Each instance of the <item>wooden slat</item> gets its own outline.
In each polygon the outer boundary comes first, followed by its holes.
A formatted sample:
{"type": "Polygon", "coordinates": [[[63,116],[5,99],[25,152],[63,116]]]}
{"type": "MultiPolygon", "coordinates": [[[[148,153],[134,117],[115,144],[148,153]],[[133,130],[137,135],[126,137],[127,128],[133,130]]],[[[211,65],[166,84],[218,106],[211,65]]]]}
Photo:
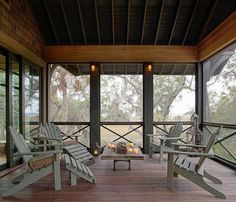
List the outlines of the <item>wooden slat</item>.
{"type": "Polygon", "coordinates": [[[175,46],[159,45],[161,46],[147,45],[143,46],[139,45],[132,45],[126,46],[122,45],[110,46],[112,45],[102,46],[91,45],[87,46],[73,46],[45,46],[45,57],[48,62],[88,62],[92,61],[103,62],[142,62],[146,61],[159,62],[197,62],[198,56],[198,51],[196,46],[175,46]]]}
{"type": "Polygon", "coordinates": [[[185,158],[182,156],[178,156],[175,162],[175,165],[181,166],[183,163],[185,158]]]}
{"type": "Polygon", "coordinates": [[[196,163],[192,162],[191,162],[189,166],[188,171],[195,172],[196,170],[196,163]]]}
{"type": "Polygon", "coordinates": [[[202,61],[211,56],[220,50],[224,48],[228,45],[236,41],[236,11],[232,14],[225,20],[212,32],[200,42],[198,46],[199,48],[199,61],[202,61]]]}

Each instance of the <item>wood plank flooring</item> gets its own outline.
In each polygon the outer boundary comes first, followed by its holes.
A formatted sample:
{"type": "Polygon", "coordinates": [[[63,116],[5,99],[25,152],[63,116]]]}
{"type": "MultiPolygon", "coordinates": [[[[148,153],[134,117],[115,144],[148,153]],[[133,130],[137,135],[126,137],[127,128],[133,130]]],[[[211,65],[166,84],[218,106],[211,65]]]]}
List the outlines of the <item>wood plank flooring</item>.
{"type": "MultiPolygon", "coordinates": [[[[69,175],[62,164],[62,191],[54,191],[53,179],[52,175],[46,177],[11,196],[10,197],[0,198],[0,201],[24,201],[41,202],[52,201],[59,202],[63,201],[74,202],[91,202],[100,201],[106,202],[110,201],[121,202],[131,201],[156,202],[154,201],[163,202],[171,201],[180,202],[202,202],[225,201],[236,202],[236,171],[231,169],[211,160],[207,160],[204,167],[212,174],[223,180],[223,185],[214,185],[214,187],[226,194],[227,200],[216,199],[214,196],[193,184],[181,176],[175,180],[174,187],[174,191],[168,191],[166,187],[166,158],[163,164],[159,164],[159,156],[157,153],[151,160],[146,155],[144,161],[131,161],[131,171],[127,170],[128,166],[127,162],[118,162],[116,166],[117,170],[115,171],[112,170],[112,161],[102,160],[98,157],[95,164],[90,167],[96,177],[96,183],[95,185],[87,183],[81,179],[78,180],[78,185],[74,186],[70,186],[69,175]]],[[[0,179],[0,194],[12,186],[11,181],[16,174],[17,173],[11,174],[0,179]]]]}

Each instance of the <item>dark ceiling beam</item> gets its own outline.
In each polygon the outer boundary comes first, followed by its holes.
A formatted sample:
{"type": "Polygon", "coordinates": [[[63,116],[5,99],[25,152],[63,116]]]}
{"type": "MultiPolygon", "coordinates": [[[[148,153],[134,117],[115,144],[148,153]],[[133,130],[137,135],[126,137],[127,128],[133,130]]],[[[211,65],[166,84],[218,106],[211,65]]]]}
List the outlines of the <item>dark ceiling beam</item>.
{"type": "Polygon", "coordinates": [[[52,31],[53,31],[54,36],[56,40],[56,43],[59,44],[60,44],[58,36],[56,30],[52,17],[50,13],[49,8],[47,2],[47,0],[43,0],[43,3],[46,10],[47,16],[48,16],[52,31]]]}
{"type": "Polygon", "coordinates": [[[157,43],[157,41],[159,33],[161,21],[162,15],[163,13],[165,0],[162,0],[161,10],[160,13],[157,27],[156,31],[155,42],[155,46],[157,43]]]}
{"type": "Polygon", "coordinates": [[[98,13],[97,4],[97,0],[94,0],[95,11],[96,19],[97,30],[98,38],[98,43],[101,44],[100,29],[99,22],[98,13]]]}
{"type": "Polygon", "coordinates": [[[170,45],[171,43],[175,28],[179,14],[182,2],[182,0],[180,0],[178,6],[175,17],[174,24],[173,24],[171,33],[168,44],[170,45]]]}
{"type": "Polygon", "coordinates": [[[85,31],[83,20],[83,18],[81,10],[80,2],[81,1],[77,0],[77,5],[80,19],[82,31],[84,40],[84,43],[86,46],[87,42],[85,31]]]}
{"type": "Polygon", "coordinates": [[[209,11],[207,19],[205,22],[201,33],[198,39],[198,43],[202,38],[204,36],[209,24],[211,21],[216,8],[218,4],[219,0],[215,0],[213,6],[209,6],[211,7],[210,13],[209,11]]]}
{"type": "Polygon", "coordinates": [[[70,30],[68,23],[68,22],[65,11],[64,6],[62,0],[59,0],[60,4],[64,19],[66,27],[70,41],[71,44],[73,44],[73,41],[70,30]]]}
{"type": "Polygon", "coordinates": [[[146,0],[145,3],[144,13],[143,18],[142,32],[141,39],[141,45],[143,45],[144,32],[145,28],[146,15],[147,9],[148,0],[146,0]]]}
{"type": "Polygon", "coordinates": [[[192,13],[191,17],[188,24],[184,37],[183,42],[182,40],[182,45],[184,45],[186,41],[189,31],[190,28],[194,17],[199,3],[199,0],[197,0],[195,3],[192,13]]]}
{"type": "Polygon", "coordinates": [[[115,19],[114,19],[115,17],[114,14],[115,16],[114,11],[115,13],[114,8],[115,10],[114,5],[114,0],[112,0],[112,28],[113,42],[113,46],[115,43],[115,19]]]}
{"type": "Polygon", "coordinates": [[[130,6],[131,2],[130,1],[132,0],[128,0],[128,8],[127,21],[127,37],[126,42],[128,46],[129,43],[129,28],[130,14],[130,6]]]}

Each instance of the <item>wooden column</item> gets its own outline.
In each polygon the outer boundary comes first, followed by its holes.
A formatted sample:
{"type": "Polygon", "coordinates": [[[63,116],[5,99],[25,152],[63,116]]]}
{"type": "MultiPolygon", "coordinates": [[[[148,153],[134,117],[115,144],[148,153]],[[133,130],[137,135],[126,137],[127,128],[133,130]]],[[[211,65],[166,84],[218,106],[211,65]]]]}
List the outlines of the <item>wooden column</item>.
{"type": "Polygon", "coordinates": [[[6,151],[7,165],[8,169],[9,167],[13,167],[13,142],[10,136],[9,127],[13,125],[12,101],[13,93],[12,95],[13,90],[12,85],[12,66],[11,62],[10,53],[8,52],[6,56],[6,145],[5,149],[6,151]]]}
{"type": "Polygon", "coordinates": [[[148,138],[147,134],[153,133],[153,65],[151,64],[145,63],[143,66],[143,125],[143,132],[144,138],[143,136],[144,153],[148,153],[149,151],[149,136],[148,138]]]}
{"type": "Polygon", "coordinates": [[[91,64],[90,69],[90,149],[92,152],[92,148],[96,145],[94,144],[97,143],[100,145],[100,69],[98,64],[91,64]]]}

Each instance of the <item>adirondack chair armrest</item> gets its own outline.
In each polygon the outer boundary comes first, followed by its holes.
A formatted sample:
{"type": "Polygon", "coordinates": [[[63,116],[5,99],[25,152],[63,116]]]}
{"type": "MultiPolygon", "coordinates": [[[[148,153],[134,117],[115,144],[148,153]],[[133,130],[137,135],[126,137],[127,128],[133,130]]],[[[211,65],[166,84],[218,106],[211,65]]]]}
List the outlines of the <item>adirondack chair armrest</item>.
{"type": "Polygon", "coordinates": [[[63,141],[59,138],[54,138],[43,136],[39,136],[37,137],[33,137],[34,140],[52,140],[63,141]]]}
{"type": "Polygon", "coordinates": [[[162,136],[158,138],[161,140],[165,140],[163,141],[168,140],[179,140],[183,138],[181,137],[168,137],[162,136]]]}
{"type": "Polygon", "coordinates": [[[198,145],[190,144],[176,143],[172,143],[173,146],[183,147],[181,146],[186,147],[202,148],[206,148],[205,147],[204,145],[198,145]]]}
{"type": "Polygon", "coordinates": [[[148,137],[166,137],[166,135],[162,134],[147,134],[148,137]]]}
{"type": "Polygon", "coordinates": [[[28,146],[30,149],[35,148],[49,146],[63,146],[63,143],[58,143],[56,144],[42,144],[30,145],[28,146]]]}
{"type": "Polygon", "coordinates": [[[187,155],[199,157],[203,157],[204,156],[210,158],[214,157],[214,153],[212,152],[207,153],[195,152],[187,152],[171,149],[164,149],[165,154],[166,153],[180,155],[187,155]]]}
{"type": "Polygon", "coordinates": [[[18,156],[29,155],[33,155],[33,156],[37,155],[41,155],[56,154],[60,154],[64,152],[61,150],[55,150],[53,151],[39,152],[32,152],[18,153],[14,153],[14,156],[18,156]]]}

